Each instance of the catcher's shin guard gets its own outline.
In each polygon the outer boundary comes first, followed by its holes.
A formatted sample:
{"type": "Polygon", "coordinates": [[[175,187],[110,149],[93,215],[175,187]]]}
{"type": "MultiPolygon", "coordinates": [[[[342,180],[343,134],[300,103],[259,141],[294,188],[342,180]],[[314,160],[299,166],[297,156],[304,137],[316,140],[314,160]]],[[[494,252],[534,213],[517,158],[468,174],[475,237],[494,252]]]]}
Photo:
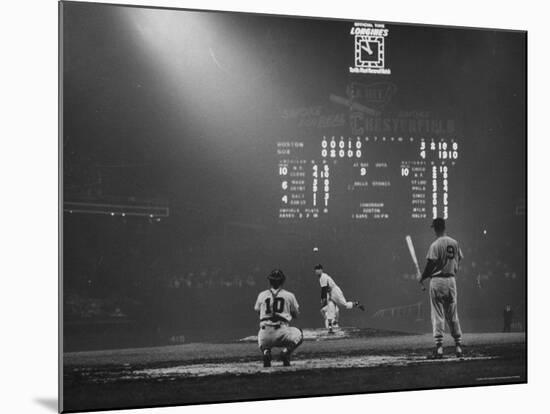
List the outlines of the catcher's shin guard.
{"type": "Polygon", "coordinates": [[[290,362],[291,351],[287,348],[285,348],[281,353],[281,359],[283,363],[283,366],[289,366],[291,365],[290,362]]]}
{"type": "Polygon", "coordinates": [[[263,366],[266,367],[271,367],[271,351],[268,349],[267,349],[263,351],[263,366]]]}

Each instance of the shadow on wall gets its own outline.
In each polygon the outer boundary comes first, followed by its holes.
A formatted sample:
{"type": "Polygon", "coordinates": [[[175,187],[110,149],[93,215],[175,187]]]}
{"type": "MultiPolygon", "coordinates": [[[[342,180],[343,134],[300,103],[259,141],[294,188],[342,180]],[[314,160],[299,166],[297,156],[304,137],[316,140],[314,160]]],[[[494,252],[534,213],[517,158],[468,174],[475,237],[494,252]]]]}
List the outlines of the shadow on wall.
{"type": "Polygon", "coordinates": [[[34,401],[37,404],[53,412],[58,412],[58,402],[57,398],[45,398],[39,397],[41,398],[35,398],[34,401]]]}

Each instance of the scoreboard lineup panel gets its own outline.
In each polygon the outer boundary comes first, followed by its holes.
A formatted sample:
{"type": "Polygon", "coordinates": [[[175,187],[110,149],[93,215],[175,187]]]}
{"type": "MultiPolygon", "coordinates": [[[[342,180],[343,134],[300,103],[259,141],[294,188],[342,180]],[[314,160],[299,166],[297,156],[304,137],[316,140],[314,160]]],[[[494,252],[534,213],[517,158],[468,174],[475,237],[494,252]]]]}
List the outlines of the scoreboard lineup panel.
{"type": "Polygon", "coordinates": [[[319,220],[326,218],[344,218],[356,221],[372,222],[398,218],[421,219],[440,217],[448,218],[450,214],[450,203],[452,196],[450,185],[453,179],[453,172],[459,159],[460,144],[457,138],[429,138],[409,136],[321,136],[316,139],[278,141],[277,147],[279,186],[279,202],[278,217],[280,221],[319,220]]]}

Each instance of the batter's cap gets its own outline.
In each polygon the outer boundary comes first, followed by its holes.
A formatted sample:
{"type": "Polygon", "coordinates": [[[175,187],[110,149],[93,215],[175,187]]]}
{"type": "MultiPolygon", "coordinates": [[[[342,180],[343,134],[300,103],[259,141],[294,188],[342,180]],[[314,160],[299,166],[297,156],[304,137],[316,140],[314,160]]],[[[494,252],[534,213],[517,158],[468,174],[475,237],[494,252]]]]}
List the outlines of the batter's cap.
{"type": "Polygon", "coordinates": [[[432,221],[431,227],[437,230],[443,230],[446,228],[446,224],[444,219],[440,217],[436,218],[432,221]]]}

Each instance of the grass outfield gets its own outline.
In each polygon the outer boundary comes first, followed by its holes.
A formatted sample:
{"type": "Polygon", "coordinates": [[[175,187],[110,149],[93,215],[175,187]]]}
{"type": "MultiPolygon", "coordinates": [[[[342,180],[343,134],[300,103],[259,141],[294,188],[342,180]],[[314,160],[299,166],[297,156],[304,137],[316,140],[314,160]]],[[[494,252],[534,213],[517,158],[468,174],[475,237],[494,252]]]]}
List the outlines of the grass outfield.
{"type": "Polygon", "coordinates": [[[287,369],[275,360],[272,368],[262,368],[257,345],[251,341],[223,344],[191,344],[146,348],[68,353],[64,354],[64,410],[86,410],[123,407],[154,406],[211,402],[385,391],[392,390],[526,382],[526,358],[525,335],[521,333],[489,333],[464,335],[465,353],[463,361],[452,356],[452,345],[447,350],[449,355],[442,361],[428,361],[425,356],[432,346],[431,335],[401,335],[381,336],[354,330],[349,335],[338,338],[310,335],[293,358],[293,365],[287,369]]]}

